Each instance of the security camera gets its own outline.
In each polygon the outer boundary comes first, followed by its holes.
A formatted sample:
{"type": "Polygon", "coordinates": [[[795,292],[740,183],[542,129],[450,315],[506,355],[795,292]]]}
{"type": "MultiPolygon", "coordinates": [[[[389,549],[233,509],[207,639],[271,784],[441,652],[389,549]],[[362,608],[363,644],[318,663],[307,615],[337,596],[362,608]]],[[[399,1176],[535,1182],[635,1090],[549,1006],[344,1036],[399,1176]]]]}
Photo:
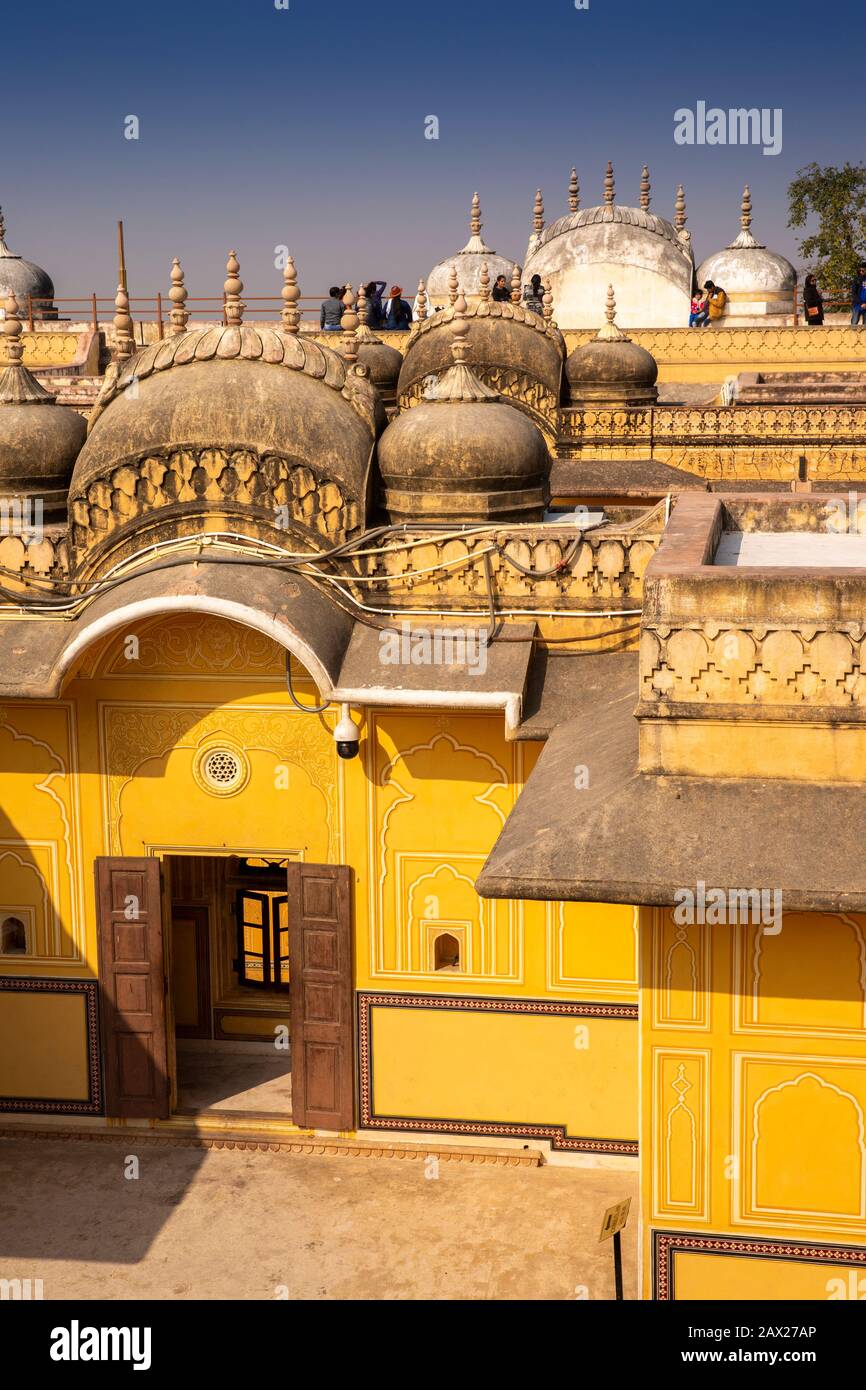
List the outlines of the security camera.
{"type": "Polygon", "coordinates": [[[338,756],[343,759],[349,760],[357,756],[359,751],[360,728],[352,718],[348,705],[344,703],[341,707],[341,717],[333,731],[333,736],[336,743],[338,756]]]}

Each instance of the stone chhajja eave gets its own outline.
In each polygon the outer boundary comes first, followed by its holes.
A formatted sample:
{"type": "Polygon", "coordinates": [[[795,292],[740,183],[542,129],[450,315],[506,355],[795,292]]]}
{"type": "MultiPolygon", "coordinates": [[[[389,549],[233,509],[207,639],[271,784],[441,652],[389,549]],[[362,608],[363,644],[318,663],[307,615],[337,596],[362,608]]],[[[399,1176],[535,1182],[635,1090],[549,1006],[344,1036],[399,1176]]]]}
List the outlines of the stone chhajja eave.
{"type": "Polygon", "coordinates": [[[780,779],[676,777],[641,773],[638,769],[638,732],[635,718],[633,673],[624,668],[589,714],[563,722],[551,735],[475,885],[482,897],[625,903],[631,905],[672,906],[678,891],[701,882],[727,892],[758,884],[781,892],[784,911],[866,911],[866,860],[861,852],[866,832],[866,799],[862,785],[834,786],[780,779]],[[576,787],[575,764],[589,763],[589,783],[576,787]]]}

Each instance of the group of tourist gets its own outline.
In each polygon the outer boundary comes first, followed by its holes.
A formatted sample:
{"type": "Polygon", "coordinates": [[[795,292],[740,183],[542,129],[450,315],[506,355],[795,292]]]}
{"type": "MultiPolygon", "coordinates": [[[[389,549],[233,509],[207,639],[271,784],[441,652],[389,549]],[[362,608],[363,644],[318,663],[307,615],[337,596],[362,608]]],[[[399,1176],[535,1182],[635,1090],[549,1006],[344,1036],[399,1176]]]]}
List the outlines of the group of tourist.
{"type": "MultiPolygon", "coordinates": [[[[821,326],[824,322],[824,300],[818,287],[816,275],[809,272],[804,281],[803,297],[804,317],[807,326],[821,326]]],[[[851,306],[851,326],[866,326],[866,263],[861,263],[851,282],[850,290],[851,306]]]]}
{"type": "Polygon", "coordinates": [[[704,283],[703,289],[696,288],[691,300],[689,320],[689,327],[702,327],[722,317],[727,300],[726,291],[709,280],[704,283]]]}
{"type": "MultiPolygon", "coordinates": [[[[406,329],[413,321],[413,308],[403,296],[403,289],[399,284],[392,285],[388,297],[383,298],[387,281],[375,280],[365,285],[366,303],[365,322],[368,327],[395,330],[406,329]]],[[[330,286],[329,297],[321,303],[320,318],[320,329],[327,331],[339,331],[345,308],[343,300],[347,286],[330,286]]]]}

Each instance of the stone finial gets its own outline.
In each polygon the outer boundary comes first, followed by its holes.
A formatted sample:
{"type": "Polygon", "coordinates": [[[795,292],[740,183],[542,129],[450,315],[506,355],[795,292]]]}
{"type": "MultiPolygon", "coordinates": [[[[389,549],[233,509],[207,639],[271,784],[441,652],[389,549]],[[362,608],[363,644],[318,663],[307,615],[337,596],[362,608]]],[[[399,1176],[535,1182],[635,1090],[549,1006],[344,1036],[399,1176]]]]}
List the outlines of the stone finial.
{"type": "Polygon", "coordinates": [[[551,284],[549,280],[544,282],[542,299],[543,309],[543,316],[545,323],[549,326],[555,326],[553,320],[553,296],[551,284]]]}
{"type": "Polygon", "coordinates": [[[640,186],[640,208],[646,211],[650,206],[650,197],[651,187],[648,167],[645,163],[643,167],[640,186]]]}
{"type": "Polygon", "coordinates": [[[616,311],[615,293],[612,284],[608,284],[605,311],[606,322],[598,332],[597,339],[603,341],[627,341],[627,335],[620,330],[615,321],[616,311]]]}
{"type": "Polygon", "coordinates": [[[729,249],[759,249],[764,245],[758,242],[751,230],[752,214],[752,203],[750,189],[747,184],[744,188],[741,202],[740,231],[734,242],[730,244],[729,249]]]}
{"type": "Polygon", "coordinates": [[[281,290],[282,305],[281,314],[282,330],[291,335],[297,335],[300,330],[300,311],[298,306],[301,295],[297,280],[297,272],[293,258],[288,256],[283,272],[283,286],[281,290]]]}
{"type": "Polygon", "coordinates": [[[7,287],[4,307],[5,311],[5,317],[2,326],[2,332],[4,336],[6,362],[9,367],[19,366],[23,357],[23,345],[21,341],[22,326],[18,302],[12,289],[7,287]]]}
{"type": "Polygon", "coordinates": [[[420,279],[418,283],[416,320],[422,322],[426,320],[427,316],[427,295],[424,280],[420,279]]]}
{"type": "Polygon", "coordinates": [[[579,209],[580,202],[579,193],[579,183],[576,168],[572,167],[569,185],[569,193],[568,197],[570,213],[576,213],[579,209]]]}
{"type": "Polygon", "coordinates": [[[513,267],[511,278],[511,302],[515,304],[519,304],[521,300],[521,267],[515,263],[513,267]]]}
{"type": "Polygon", "coordinates": [[[480,236],[482,225],[480,203],[479,195],[477,191],[473,195],[471,207],[470,222],[470,236],[480,236]]]}
{"type": "Polygon", "coordinates": [[[231,250],[226,265],[227,277],[224,283],[225,301],[225,315],[227,326],[238,326],[242,324],[245,306],[240,297],[243,290],[243,283],[239,277],[240,267],[236,252],[231,250]]]}
{"type": "Polygon", "coordinates": [[[542,191],[539,187],[536,192],[534,204],[533,223],[534,234],[539,237],[544,228],[544,209],[542,191]]]}
{"type": "Polygon", "coordinates": [[[685,227],[687,219],[686,212],[686,203],[683,185],[679,184],[677,188],[675,203],[675,211],[674,224],[677,231],[681,233],[685,227]]]}
{"type": "Polygon", "coordinates": [[[742,231],[750,231],[751,223],[752,204],[749,185],[744,187],[741,205],[741,215],[740,220],[742,231]]]}
{"type": "Polygon", "coordinates": [[[115,332],[115,345],[114,358],[116,363],[121,364],[129,360],[136,351],[134,338],[133,323],[129,309],[129,300],[127,292],[123,285],[118,285],[115,301],[115,315],[113,321],[115,332]]]}
{"type": "Polygon", "coordinates": [[[489,302],[490,298],[490,277],[489,270],[486,260],[482,265],[480,273],[480,296],[482,301],[489,302]]]}
{"type": "Polygon", "coordinates": [[[451,351],[453,364],[442,376],[427,396],[427,400],[456,402],[467,401],[499,401],[502,397],[479,379],[467,364],[471,351],[468,334],[467,301],[459,288],[453,307],[451,351]]]}
{"type": "Polygon", "coordinates": [[[453,307],[456,303],[458,296],[458,279],[456,266],[452,264],[449,274],[449,304],[453,307]]]}
{"type": "Polygon", "coordinates": [[[615,186],[612,162],[608,160],[604,181],[604,201],[606,205],[613,205],[615,200],[615,186]]]}
{"type": "Polygon", "coordinates": [[[188,295],[184,281],[184,273],[179,259],[174,257],[170,274],[171,282],[169,296],[172,306],[169,316],[172,336],[180,336],[186,332],[189,316],[186,306],[186,302],[188,295]]]}
{"type": "Polygon", "coordinates": [[[345,336],[342,351],[344,357],[350,363],[357,361],[357,344],[356,331],[358,327],[359,317],[355,310],[356,298],[352,287],[350,283],[345,286],[342,300],[344,307],[340,322],[341,328],[345,336]]]}

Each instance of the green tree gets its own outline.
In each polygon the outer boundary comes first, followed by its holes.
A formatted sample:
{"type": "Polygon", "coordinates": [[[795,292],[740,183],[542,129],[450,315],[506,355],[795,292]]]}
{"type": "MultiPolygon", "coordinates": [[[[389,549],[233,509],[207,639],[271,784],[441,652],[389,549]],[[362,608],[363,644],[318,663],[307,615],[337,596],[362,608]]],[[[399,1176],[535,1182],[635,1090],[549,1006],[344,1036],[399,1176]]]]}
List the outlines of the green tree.
{"type": "Polygon", "coordinates": [[[847,298],[850,284],[859,263],[866,255],[866,165],[846,163],[843,167],[822,167],[814,162],[799,170],[789,186],[789,228],[804,228],[810,220],[816,229],[797,243],[809,271],[815,273],[825,296],[847,298]]]}

